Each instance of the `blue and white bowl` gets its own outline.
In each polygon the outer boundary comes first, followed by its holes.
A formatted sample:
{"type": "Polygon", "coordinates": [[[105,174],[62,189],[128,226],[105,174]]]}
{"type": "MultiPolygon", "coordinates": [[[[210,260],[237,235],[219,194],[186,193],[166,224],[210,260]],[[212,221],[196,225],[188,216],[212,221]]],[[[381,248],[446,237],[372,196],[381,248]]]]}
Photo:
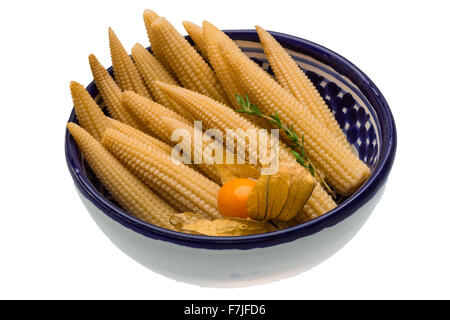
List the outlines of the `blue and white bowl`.
{"type": "MultiPolygon", "coordinates": [[[[80,197],[94,220],[113,243],[129,256],[148,268],[173,279],[205,286],[231,287],[251,285],[281,279],[304,271],[322,262],[340,249],[354,236],[370,215],[380,198],[393,163],[396,149],[396,132],[394,120],[387,103],[382,94],[368,77],[348,60],[326,48],[306,40],[285,34],[271,32],[275,37],[289,52],[298,64],[308,75],[329,105],[358,155],[372,170],[371,176],[359,190],[341,202],[337,208],[307,223],[275,232],[239,237],[213,237],[185,234],[164,229],[136,219],[121,209],[101,185],[85,162],[75,142],[67,131],[65,141],[66,160],[80,197]]],[[[268,71],[272,72],[254,30],[231,30],[225,31],[241,48],[251,58],[268,71]]],[[[86,88],[93,97],[97,97],[98,91],[93,82],[86,88]]],[[[69,121],[76,121],[75,111],[72,111],[69,121]]]]}

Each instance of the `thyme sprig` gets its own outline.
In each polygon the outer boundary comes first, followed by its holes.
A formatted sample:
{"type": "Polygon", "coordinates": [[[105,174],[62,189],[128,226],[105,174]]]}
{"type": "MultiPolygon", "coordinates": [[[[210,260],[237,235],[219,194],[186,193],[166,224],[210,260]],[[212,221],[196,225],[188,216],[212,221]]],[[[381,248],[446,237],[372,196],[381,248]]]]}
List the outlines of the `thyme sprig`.
{"type": "Polygon", "coordinates": [[[236,93],[236,100],[243,108],[235,111],[251,115],[264,119],[268,122],[284,132],[289,142],[288,146],[289,146],[297,162],[304,167],[309,170],[312,176],[317,178],[322,185],[334,196],[334,193],[309,160],[304,147],[304,135],[299,136],[295,131],[293,125],[290,126],[283,123],[280,118],[277,111],[276,113],[271,115],[266,115],[262,113],[258,106],[251,103],[247,94],[245,98],[236,93]]]}

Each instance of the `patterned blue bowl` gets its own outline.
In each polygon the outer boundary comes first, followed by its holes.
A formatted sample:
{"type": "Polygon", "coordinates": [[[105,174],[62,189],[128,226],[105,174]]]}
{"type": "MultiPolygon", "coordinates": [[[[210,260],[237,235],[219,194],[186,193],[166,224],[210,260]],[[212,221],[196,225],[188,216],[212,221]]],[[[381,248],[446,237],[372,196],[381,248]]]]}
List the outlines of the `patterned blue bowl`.
{"type": "MultiPolygon", "coordinates": [[[[387,103],[380,91],[368,77],[348,60],[326,48],[306,40],[285,34],[271,32],[288,51],[316,86],[334,113],[336,118],[359,157],[372,168],[372,174],[366,183],[350,197],[343,199],[337,208],[307,223],[279,231],[263,234],[239,237],[212,237],[184,234],[160,228],[134,218],[120,208],[101,185],[85,162],[70,134],[66,130],[65,147],[67,164],[81,198],[94,220],[110,239],[123,251],[135,260],[157,272],[182,281],[208,286],[243,286],[280,279],[306,270],[326,259],[348,242],[367,219],[381,196],[395,157],[396,145],[396,132],[394,120],[387,103]]],[[[227,30],[226,32],[248,56],[270,73],[272,72],[254,30],[227,30]]],[[[98,91],[93,82],[86,88],[94,98],[98,99],[98,91]]],[[[77,121],[73,109],[69,121],[77,121]]]]}

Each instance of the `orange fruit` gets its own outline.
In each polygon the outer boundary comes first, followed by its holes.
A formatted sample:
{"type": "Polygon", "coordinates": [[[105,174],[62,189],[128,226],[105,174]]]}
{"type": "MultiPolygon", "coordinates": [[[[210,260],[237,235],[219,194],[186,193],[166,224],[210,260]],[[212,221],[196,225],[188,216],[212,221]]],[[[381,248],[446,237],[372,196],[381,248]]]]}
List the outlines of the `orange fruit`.
{"type": "Polygon", "coordinates": [[[237,178],[228,181],[223,185],[219,191],[218,196],[218,205],[220,213],[225,217],[230,217],[245,218],[249,217],[247,209],[247,201],[250,193],[253,188],[256,184],[256,181],[248,179],[242,178],[237,178]]]}

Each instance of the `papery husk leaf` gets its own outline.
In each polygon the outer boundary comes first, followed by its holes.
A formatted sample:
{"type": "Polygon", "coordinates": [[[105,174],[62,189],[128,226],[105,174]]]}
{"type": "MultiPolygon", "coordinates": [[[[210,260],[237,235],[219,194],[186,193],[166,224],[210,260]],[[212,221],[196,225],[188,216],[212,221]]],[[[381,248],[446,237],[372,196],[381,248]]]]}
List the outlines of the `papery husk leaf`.
{"type": "Polygon", "coordinates": [[[212,220],[206,219],[200,215],[189,212],[185,213],[177,214],[172,215],[169,220],[178,231],[191,234],[211,236],[241,236],[264,233],[276,230],[276,226],[264,221],[257,221],[249,219],[245,219],[225,217],[212,220]]]}
{"type": "Polygon", "coordinates": [[[252,165],[248,164],[220,164],[215,166],[218,173],[221,178],[222,185],[226,183],[227,181],[238,178],[247,178],[257,180],[260,175],[259,169],[252,165]]]}
{"type": "Polygon", "coordinates": [[[266,175],[262,175],[258,180],[255,186],[250,193],[247,202],[247,210],[249,213],[250,217],[256,220],[263,220],[266,215],[267,211],[268,185],[267,187],[270,176],[266,175]]]}
{"type": "Polygon", "coordinates": [[[230,151],[225,150],[223,162],[222,164],[215,164],[215,167],[221,179],[222,185],[226,183],[227,181],[238,178],[244,178],[257,180],[260,176],[260,169],[258,169],[256,165],[250,164],[249,163],[239,164],[237,162],[237,155],[234,155],[234,164],[226,164],[226,154],[230,151]]]}
{"type": "Polygon", "coordinates": [[[288,163],[280,163],[278,172],[272,175],[262,175],[249,195],[247,203],[247,209],[251,218],[257,220],[261,220],[288,221],[292,219],[298,214],[312,194],[315,184],[314,178],[310,174],[307,169],[288,163]]]}
{"type": "Polygon", "coordinates": [[[291,187],[291,175],[288,170],[284,167],[280,167],[278,173],[273,175],[269,176],[269,181],[267,185],[269,189],[267,193],[267,206],[268,206],[264,220],[272,219],[270,220],[276,220],[279,214],[284,208],[289,196],[291,187]]]}
{"type": "Polygon", "coordinates": [[[179,232],[183,227],[183,225],[193,223],[199,220],[204,219],[206,218],[201,215],[196,213],[190,212],[182,212],[184,213],[179,213],[173,214],[169,217],[169,221],[179,232]]]}
{"type": "Polygon", "coordinates": [[[288,165],[287,167],[290,172],[291,180],[291,188],[289,193],[287,199],[285,206],[278,216],[276,220],[286,221],[290,220],[296,216],[300,211],[306,203],[310,197],[313,191],[315,185],[315,181],[314,179],[306,168],[296,166],[292,166],[288,165]]]}

